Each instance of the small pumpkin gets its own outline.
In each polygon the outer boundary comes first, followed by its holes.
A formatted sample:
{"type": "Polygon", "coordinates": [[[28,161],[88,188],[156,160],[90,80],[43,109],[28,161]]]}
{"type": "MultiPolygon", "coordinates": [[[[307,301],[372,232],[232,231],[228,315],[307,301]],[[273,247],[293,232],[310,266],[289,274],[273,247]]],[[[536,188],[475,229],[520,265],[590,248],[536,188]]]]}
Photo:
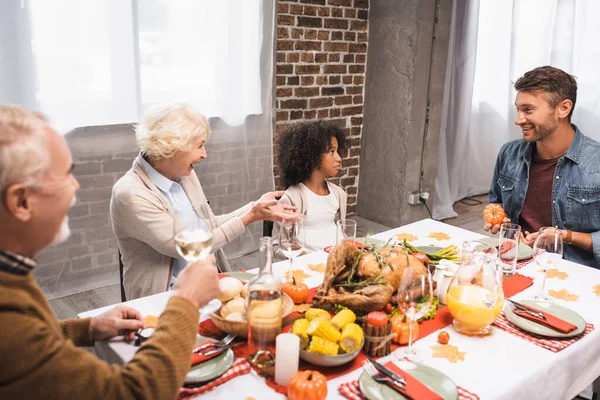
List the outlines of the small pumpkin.
{"type": "MultiPolygon", "coordinates": [[[[404,344],[408,344],[410,333],[410,322],[406,316],[402,314],[397,314],[390,319],[392,326],[392,332],[396,334],[396,335],[392,340],[397,343],[402,345],[404,344]]],[[[419,325],[417,321],[413,321],[413,330],[412,339],[413,341],[417,339],[419,334],[419,325]]]]}
{"type": "Polygon", "coordinates": [[[301,282],[296,282],[295,278],[292,278],[292,281],[285,282],[282,286],[282,291],[285,293],[293,300],[294,304],[300,304],[305,303],[308,297],[308,286],[301,282]]]}
{"type": "Polygon", "coordinates": [[[299,371],[290,381],[288,388],[288,400],[324,400],[327,396],[327,380],[325,376],[317,371],[306,370],[304,371],[299,371]]]}
{"type": "Polygon", "coordinates": [[[483,211],[484,220],[492,225],[496,225],[502,223],[502,222],[506,216],[505,212],[500,204],[489,203],[483,211]]]}

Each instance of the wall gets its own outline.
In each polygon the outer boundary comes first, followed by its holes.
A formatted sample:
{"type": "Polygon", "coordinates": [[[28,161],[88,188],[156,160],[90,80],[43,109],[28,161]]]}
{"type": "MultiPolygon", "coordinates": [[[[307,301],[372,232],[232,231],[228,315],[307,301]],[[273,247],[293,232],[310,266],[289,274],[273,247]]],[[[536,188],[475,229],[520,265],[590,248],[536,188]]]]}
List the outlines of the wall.
{"type": "Polygon", "coordinates": [[[430,216],[423,205],[408,206],[408,194],[421,188],[432,193],[437,167],[437,160],[445,71],[452,6],[452,0],[372,0],[369,11],[369,31],[370,39],[368,51],[363,135],[362,139],[359,193],[369,193],[358,198],[358,215],[389,226],[400,226],[430,216]]]}
{"type": "MultiPolygon", "coordinates": [[[[348,191],[348,213],[354,213],[356,209],[363,115],[364,89],[367,53],[369,0],[279,0],[277,6],[276,83],[276,128],[275,143],[278,134],[295,122],[309,120],[329,120],[346,129],[349,140],[349,147],[343,156],[342,168],[338,177],[331,180],[348,191]]],[[[274,167],[276,186],[280,187],[278,168],[274,167]]],[[[274,153],[278,154],[275,146],[274,153]]]]}

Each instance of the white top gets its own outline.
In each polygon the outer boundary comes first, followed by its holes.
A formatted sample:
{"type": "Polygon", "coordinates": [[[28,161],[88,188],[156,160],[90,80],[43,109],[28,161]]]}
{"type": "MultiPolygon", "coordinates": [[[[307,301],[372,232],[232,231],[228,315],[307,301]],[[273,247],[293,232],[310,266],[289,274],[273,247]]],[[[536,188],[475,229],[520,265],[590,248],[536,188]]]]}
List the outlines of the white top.
{"type": "Polygon", "coordinates": [[[336,244],[336,229],[335,217],[339,209],[339,204],[333,192],[331,185],[327,182],[329,194],[324,196],[318,195],[313,192],[302,183],[299,184],[304,193],[307,200],[307,212],[303,217],[304,238],[303,242],[304,251],[311,252],[322,250],[326,247],[336,244]]]}

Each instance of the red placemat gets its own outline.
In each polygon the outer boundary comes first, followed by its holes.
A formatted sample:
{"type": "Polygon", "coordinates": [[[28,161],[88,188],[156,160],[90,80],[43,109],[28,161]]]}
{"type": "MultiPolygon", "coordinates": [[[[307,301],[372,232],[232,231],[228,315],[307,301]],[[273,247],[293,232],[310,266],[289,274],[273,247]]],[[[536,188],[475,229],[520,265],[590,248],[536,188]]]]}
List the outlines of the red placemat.
{"type": "MultiPolygon", "coordinates": [[[[305,362],[300,360],[299,370],[305,370],[310,369],[319,371],[329,380],[346,374],[361,367],[363,362],[366,358],[365,354],[361,352],[353,361],[338,367],[332,367],[322,368],[305,362]]],[[[447,307],[442,307],[437,310],[435,317],[431,320],[427,320],[422,322],[419,327],[419,336],[415,341],[427,336],[436,331],[447,326],[452,323],[452,317],[447,307]]],[[[505,297],[510,297],[524,290],[533,284],[533,279],[519,274],[516,274],[503,282],[503,288],[505,297]]],[[[199,327],[199,332],[201,335],[219,339],[225,336],[213,323],[210,319],[202,322],[199,327]]],[[[289,331],[294,320],[301,317],[301,313],[293,312],[283,320],[284,331],[289,331]]],[[[278,392],[283,394],[287,394],[287,388],[276,384],[273,379],[266,379],[266,383],[272,388],[278,392]]],[[[247,345],[238,346],[233,349],[236,357],[247,357],[248,349],[247,345]]],[[[318,288],[313,288],[309,290],[309,294],[307,302],[310,303],[318,288]]],[[[402,346],[392,343],[392,352],[402,346]]]]}
{"type": "Polygon", "coordinates": [[[181,388],[178,395],[178,399],[182,399],[203,394],[228,381],[236,377],[250,372],[251,368],[250,364],[243,358],[237,358],[227,372],[216,379],[197,387],[185,387],[181,388]]]}
{"type": "MultiPolygon", "coordinates": [[[[359,385],[358,380],[347,382],[339,385],[338,390],[342,395],[351,400],[367,400],[367,398],[362,395],[359,385]]],[[[457,385],[458,393],[458,400],[479,400],[479,397],[475,394],[457,385]]]]}

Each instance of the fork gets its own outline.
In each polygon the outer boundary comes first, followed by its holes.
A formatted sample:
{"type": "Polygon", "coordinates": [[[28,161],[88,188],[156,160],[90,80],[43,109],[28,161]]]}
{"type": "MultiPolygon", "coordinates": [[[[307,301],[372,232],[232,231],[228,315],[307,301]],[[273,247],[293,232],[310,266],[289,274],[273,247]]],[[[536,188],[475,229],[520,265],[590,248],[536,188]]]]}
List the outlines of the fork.
{"type": "Polygon", "coordinates": [[[546,320],[546,318],[544,314],[540,312],[532,310],[517,303],[509,299],[507,299],[508,301],[508,305],[514,313],[515,310],[527,313],[531,315],[541,319],[546,320]]]}
{"type": "Polygon", "coordinates": [[[213,347],[217,348],[218,349],[220,348],[228,345],[236,338],[237,334],[228,334],[227,336],[220,341],[208,343],[199,347],[195,349],[194,348],[194,353],[199,353],[203,352],[207,349],[213,347]]]}
{"type": "Polygon", "coordinates": [[[405,382],[400,382],[385,376],[377,371],[375,367],[367,360],[363,361],[363,366],[366,371],[376,382],[381,383],[390,383],[395,386],[402,390],[406,390],[406,386],[405,382]]]}

